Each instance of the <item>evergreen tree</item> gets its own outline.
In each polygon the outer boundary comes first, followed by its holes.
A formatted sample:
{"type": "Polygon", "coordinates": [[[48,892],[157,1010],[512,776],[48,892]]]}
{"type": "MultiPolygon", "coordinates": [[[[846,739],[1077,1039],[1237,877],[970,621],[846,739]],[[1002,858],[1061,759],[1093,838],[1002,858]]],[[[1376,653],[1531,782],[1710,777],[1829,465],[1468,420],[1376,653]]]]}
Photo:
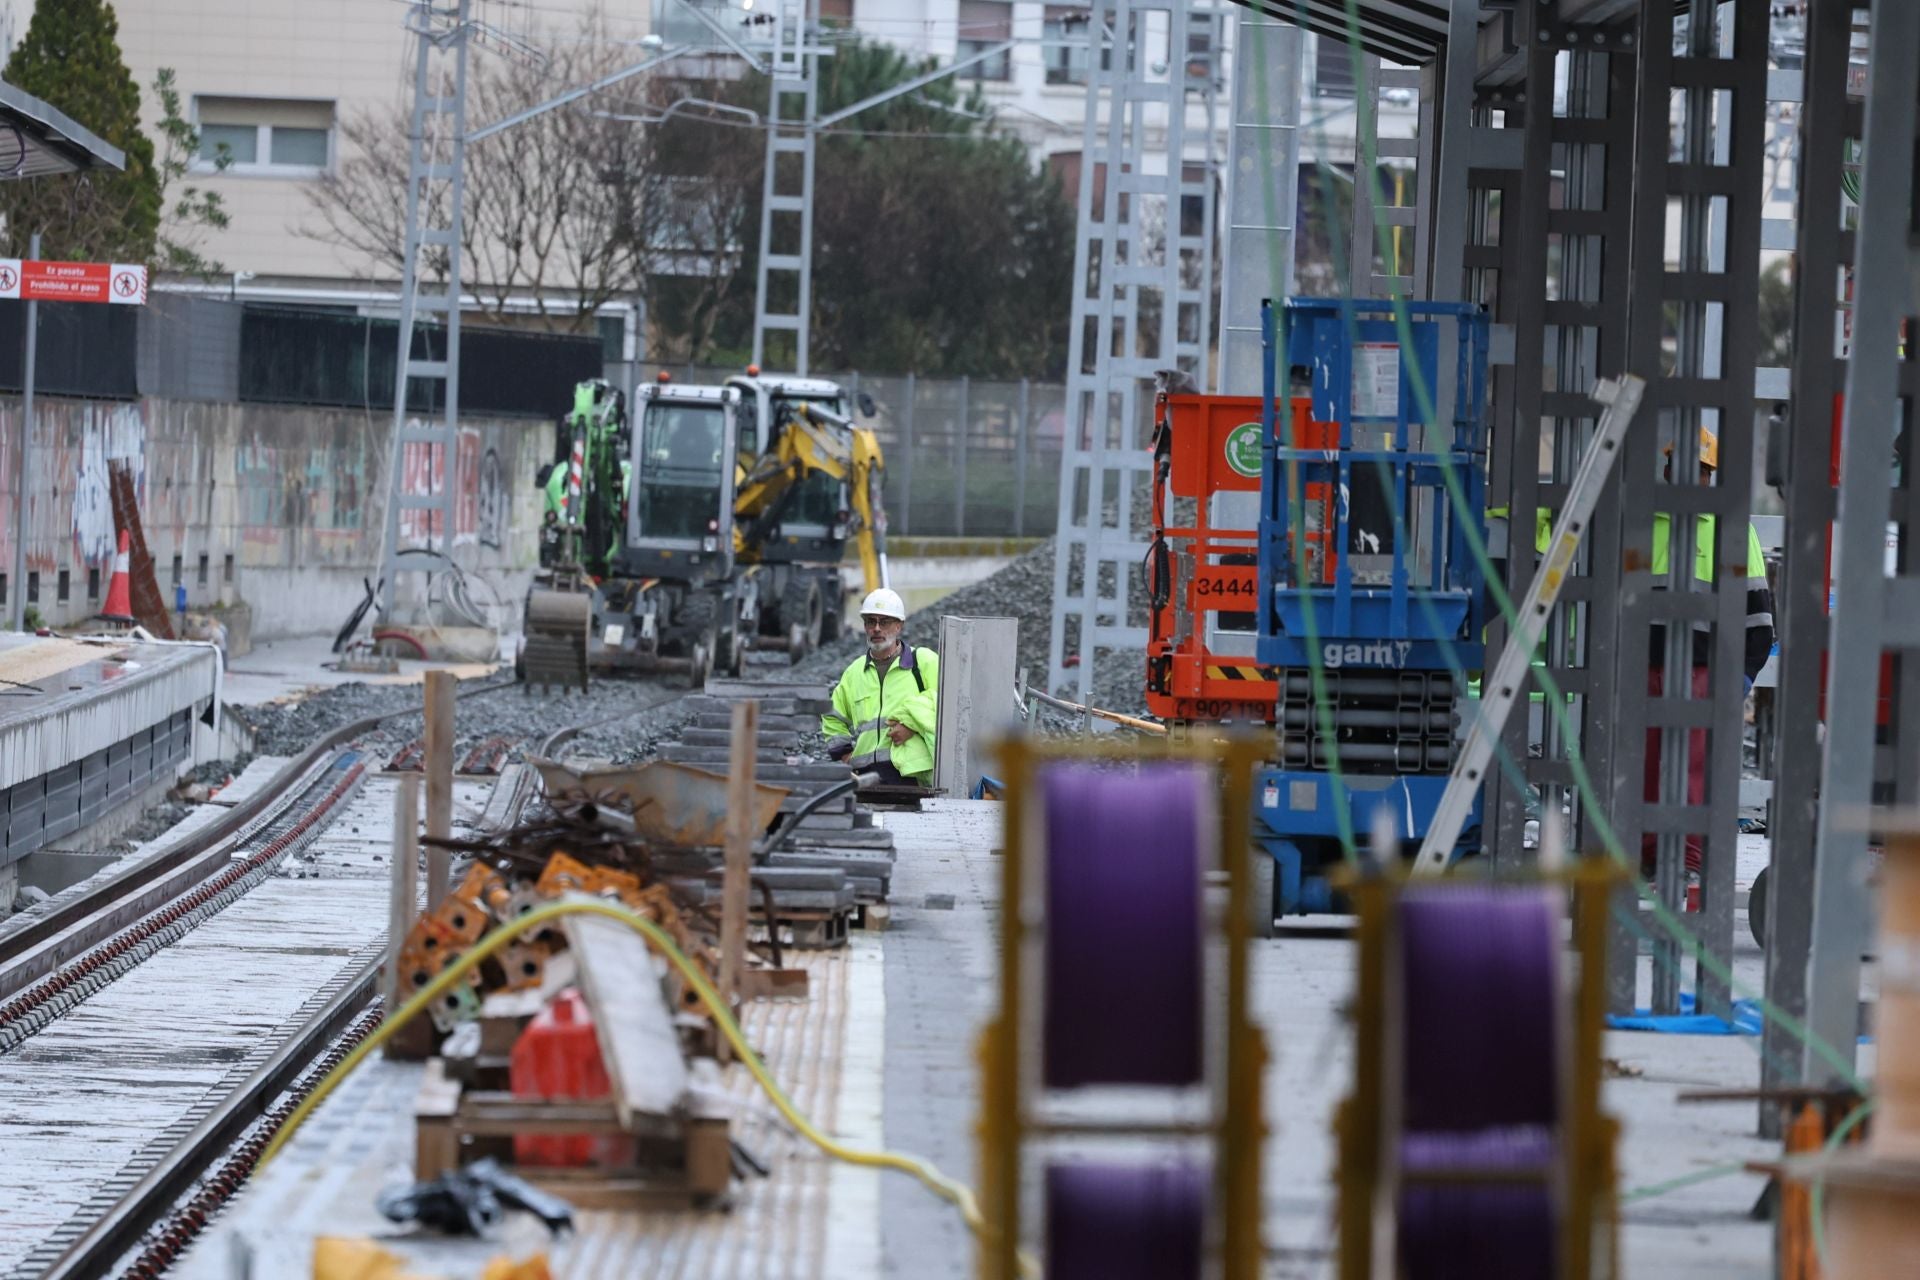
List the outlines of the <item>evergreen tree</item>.
{"type": "MultiPolygon", "coordinates": [[[[7,83],[50,104],[125,154],[125,170],[54,176],[0,183],[0,211],[6,222],[0,241],[7,256],[25,256],[34,230],[42,233],[42,258],[147,263],[154,255],[164,199],[152,142],[140,131],[140,90],[122,58],[117,39],[117,18],[107,0],[37,0],[27,33],[0,73],[7,83]]],[[[0,136],[0,161],[4,161],[8,140],[0,136]]]]}
{"type": "MultiPolygon", "coordinates": [[[[990,104],[978,88],[947,78],[864,111],[822,134],[816,160],[811,363],[815,367],[999,379],[1064,376],[1071,305],[1075,215],[1053,173],[1035,163],[1024,144],[994,130],[990,104]]],[[[653,275],[648,298],[669,358],[721,364],[744,362],[751,341],[766,138],[761,128],[725,127],[736,120],[689,110],[653,126],[650,170],[656,178],[677,175],[708,195],[673,237],[697,244],[708,270],[653,275]]],[[[826,115],[915,78],[936,65],[879,42],[850,38],[822,62],[817,112],[826,115]]],[[[755,115],[767,109],[766,78],[752,73],[728,84],[659,87],[660,108],[681,97],[710,98],[755,115]]],[[[775,333],[766,352],[769,368],[790,368],[790,339],[775,333]]]]}

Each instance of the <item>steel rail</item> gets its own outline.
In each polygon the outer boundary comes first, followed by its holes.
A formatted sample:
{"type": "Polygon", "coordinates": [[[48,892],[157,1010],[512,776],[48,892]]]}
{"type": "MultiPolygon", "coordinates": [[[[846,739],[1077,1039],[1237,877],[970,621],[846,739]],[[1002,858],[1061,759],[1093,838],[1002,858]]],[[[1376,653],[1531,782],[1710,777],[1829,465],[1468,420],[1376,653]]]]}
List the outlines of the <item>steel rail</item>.
{"type": "MultiPolygon", "coordinates": [[[[226,848],[262,821],[268,821],[298,800],[302,780],[321,766],[335,749],[395,718],[422,713],[422,704],[352,722],[323,736],[280,770],[257,792],[234,806],[226,816],[186,836],[158,854],[113,873],[90,890],[63,902],[57,896],[41,910],[0,931],[0,1001],[8,998],[148,914],[225,865],[226,848]]],[[[458,691],[463,699],[512,687],[518,682],[507,680],[458,691]]]]}
{"type": "MultiPolygon", "coordinates": [[[[367,960],[239,1086],[213,1107],[181,1141],[164,1153],[117,1202],[66,1245],[43,1273],[45,1280],[93,1280],[106,1274],[156,1226],[172,1222],[178,1204],[192,1191],[197,1181],[239,1142],[258,1143],[260,1134],[247,1138],[248,1128],[274,1111],[275,1103],[348,1031],[355,1019],[377,999],[385,949],[367,960]]],[[[268,789],[298,782],[325,751],[329,751],[387,719],[420,711],[416,708],[362,720],[336,731],[275,775],[268,789]]],[[[593,721],[554,730],[539,741],[537,751],[549,756],[582,732],[660,708],[689,695],[677,689],[654,702],[593,721]]],[[[203,1215],[193,1215],[193,1232],[203,1225],[203,1215]]],[[[497,684],[466,692],[477,693],[508,686],[497,684]]],[[[168,1239],[175,1248],[187,1241],[168,1239]]],[[[227,1195],[243,1184],[236,1180],[227,1195]]]]}
{"type": "Polygon", "coordinates": [[[42,1274],[44,1280],[90,1280],[103,1275],[152,1228],[217,1160],[298,1080],[376,996],[384,959],[377,955],[364,960],[336,997],[324,1004],[278,1046],[258,1068],[143,1174],[130,1191],[83,1231],[42,1274]]]}

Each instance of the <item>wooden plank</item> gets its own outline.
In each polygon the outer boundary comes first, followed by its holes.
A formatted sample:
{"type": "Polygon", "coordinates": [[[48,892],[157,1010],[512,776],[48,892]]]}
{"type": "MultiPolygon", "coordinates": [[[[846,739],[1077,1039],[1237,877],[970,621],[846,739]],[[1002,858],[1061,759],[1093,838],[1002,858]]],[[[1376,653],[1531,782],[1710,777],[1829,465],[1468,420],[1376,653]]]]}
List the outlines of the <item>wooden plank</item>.
{"type": "Polygon", "coordinates": [[[689,1078],[672,1017],[645,940],[622,924],[600,916],[577,914],[563,920],[571,951],[578,966],[582,990],[593,1016],[602,1056],[622,1123],[632,1129],[638,1116],[676,1115],[684,1105],[689,1078]]]}
{"type": "MultiPolygon", "coordinates": [[[[445,840],[451,835],[453,794],[453,772],[456,719],[455,687],[458,681],[447,671],[429,671],[425,678],[425,710],[426,834],[432,839],[445,840]]],[[[436,908],[450,890],[450,851],[430,845],[427,852],[428,909],[436,908]]]]}
{"type": "MultiPolygon", "coordinates": [[[[418,776],[401,775],[396,784],[390,875],[388,957],[384,978],[386,1009],[395,1010],[402,1004],[400,965],[402,951],[418,914],[419,892],[419,825],[420,795],[418,776]]],[[[404,1026],[384,1044],[384,1057],[400,1060],[418,1060],[432,1051],[431,1024],[422,1016],[404,1026]]]]}
{"type": "Polygon", "coordinates": [[[752,847],[759,832],[752,827],[755,816],[753,805],[758,707],[751,701],[741,701],[732,706],[731,757],[729,764],[729,798],[724,850],[720,971],[721,991],[731,1007],[739,1002],[739,979],[746,962],[746,930],[750,884],[752,847]]]}
{"type": "Polygon", "coordinates": [[[459,1136],[454,1127],[454,1119],[460,1107],[462,1089],[459,1082],[448,1077],[442,1059],[432,1058],[427,1063],[415,1098],[414,1117],[416,1135],[414,1167],[415,1180],[428,1181],[458,1165],[459,1136]]]}

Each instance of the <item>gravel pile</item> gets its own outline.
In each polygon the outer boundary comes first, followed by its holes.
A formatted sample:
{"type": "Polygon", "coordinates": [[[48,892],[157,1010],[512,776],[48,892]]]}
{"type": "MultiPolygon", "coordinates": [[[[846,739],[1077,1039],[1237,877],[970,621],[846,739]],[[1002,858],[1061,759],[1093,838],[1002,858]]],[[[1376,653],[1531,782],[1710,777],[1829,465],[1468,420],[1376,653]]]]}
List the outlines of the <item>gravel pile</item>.
{"type": "MultiPolygon", "coordinates": [[[[672,703],[653,707],[676,689],[675,678],[661,679],[596,679],[589,694],[532,691],[513,685],[490,692],[468,694],[458,703],[456,758],[487,739],[500,736],[514,740],[508,759],[517,760],[553,730],[575,725],[596,724],[566,747],[567,755],[621,761],[646,758],[662,740],[669,740],[688,717],[672,703]]],[[[419,686],[350,683],[331,688],[302,701],[243,708],[238,712],[255,728],[255,749],[262,754],[296,756],[329,732],[366,717],[418,707],[423,694],[419,686]]],[[[395,718],[364,740],[373,754],[397,752],[424,732],[418,713],[395,718]]]]}

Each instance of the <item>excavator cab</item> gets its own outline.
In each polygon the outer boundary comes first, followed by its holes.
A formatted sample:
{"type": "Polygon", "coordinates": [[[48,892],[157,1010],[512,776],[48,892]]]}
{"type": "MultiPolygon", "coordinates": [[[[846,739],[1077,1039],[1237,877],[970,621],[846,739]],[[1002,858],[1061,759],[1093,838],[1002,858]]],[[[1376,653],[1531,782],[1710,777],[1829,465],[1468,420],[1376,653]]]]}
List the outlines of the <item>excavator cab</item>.
{"type": "Polygon", "coordinates": [[[732,575],[734,554],[732,525],[740,396],[735,388],[655,385],[641,395],[633,442],[633,468],[620,573],[634,578],[667,577],[690,582],[721,581],[732,575]]]}

